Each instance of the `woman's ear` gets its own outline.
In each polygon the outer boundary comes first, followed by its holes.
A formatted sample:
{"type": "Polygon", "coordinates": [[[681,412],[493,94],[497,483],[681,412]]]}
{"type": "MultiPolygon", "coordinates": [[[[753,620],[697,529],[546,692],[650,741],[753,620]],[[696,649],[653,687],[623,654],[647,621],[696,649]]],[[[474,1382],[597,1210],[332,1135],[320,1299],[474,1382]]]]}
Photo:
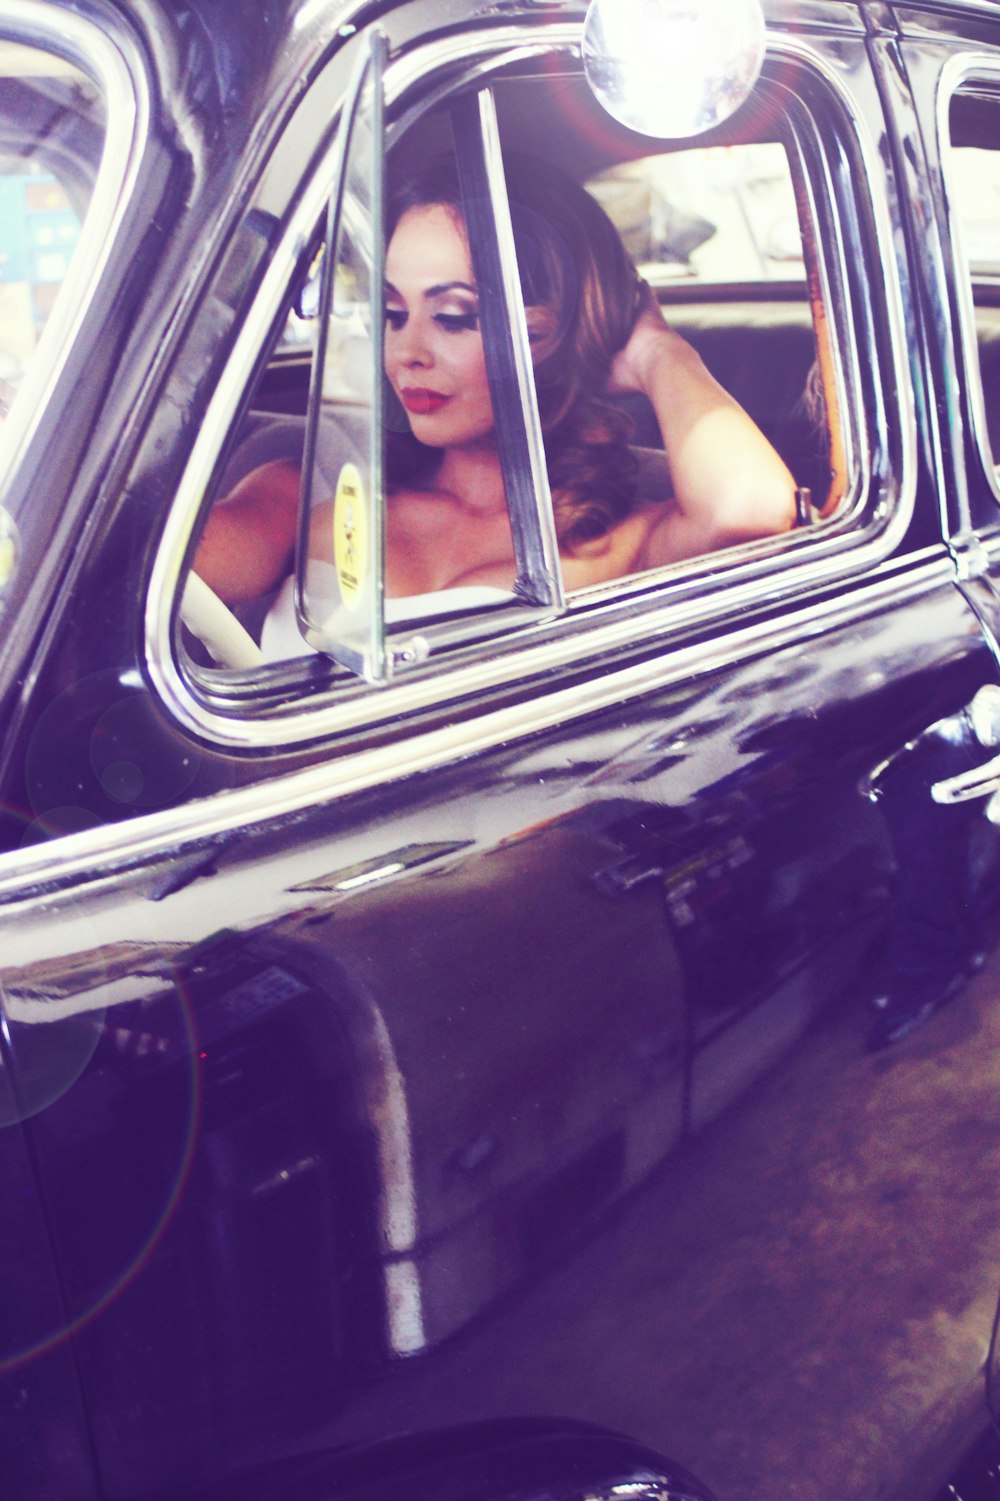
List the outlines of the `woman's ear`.
{"type": "Polygon", "coordinates": [[[544,305],[533,305],[525,308],[527,328],[533,363],[538,364],[549,356],[558,345],[558,319],[554,310],[544,305]]]}

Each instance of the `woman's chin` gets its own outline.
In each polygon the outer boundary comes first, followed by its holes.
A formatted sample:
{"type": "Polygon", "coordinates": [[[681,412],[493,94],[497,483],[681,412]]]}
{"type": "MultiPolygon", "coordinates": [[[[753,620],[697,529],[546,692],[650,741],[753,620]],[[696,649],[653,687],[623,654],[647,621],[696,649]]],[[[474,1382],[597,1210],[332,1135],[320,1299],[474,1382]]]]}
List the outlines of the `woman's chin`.
{"type": "Polygon", "coordinates": [[[432,448],[443,448],[449,446],[449,440],[437,434],[423,422],[411,422],[410,430],[413,437],[424,446],[432,448]]]}

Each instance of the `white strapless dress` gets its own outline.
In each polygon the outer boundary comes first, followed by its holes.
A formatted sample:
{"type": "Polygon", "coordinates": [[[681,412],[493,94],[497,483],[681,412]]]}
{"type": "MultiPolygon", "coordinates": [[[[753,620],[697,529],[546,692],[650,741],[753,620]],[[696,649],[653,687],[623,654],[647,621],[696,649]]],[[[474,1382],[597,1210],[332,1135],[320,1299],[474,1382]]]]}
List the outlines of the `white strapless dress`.
{"type": "MultiPolygon", "coordinates": [[[[513,592],[488,586],[462,586],[438,591],[386,600],[386,623],[391,624],[422,620],[435,615],[484,609],[512,602],[515,598],[513,592]]],[[[294,576],[289,576],[282,585],[265,619],[261,639],[261,648],[265,662],[277,662],[313,654],[315,650],[301,637],[296,616],[294,598],[294,576]]]]}

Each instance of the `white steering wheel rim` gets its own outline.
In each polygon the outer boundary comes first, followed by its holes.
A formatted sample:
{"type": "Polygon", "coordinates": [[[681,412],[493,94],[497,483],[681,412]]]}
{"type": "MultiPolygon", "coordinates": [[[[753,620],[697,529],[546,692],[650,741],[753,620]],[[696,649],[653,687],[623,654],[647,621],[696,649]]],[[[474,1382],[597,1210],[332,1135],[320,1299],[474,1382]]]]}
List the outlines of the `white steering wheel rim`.
{"type": "Polygon", "coordinates": [[[239,669],[251,669],[261,666],[265,660],[261,649],[231,611],[197,573],[190,572],[184,587],[180,608],[181,621],[201,642],[218,665],[239,669]]]}

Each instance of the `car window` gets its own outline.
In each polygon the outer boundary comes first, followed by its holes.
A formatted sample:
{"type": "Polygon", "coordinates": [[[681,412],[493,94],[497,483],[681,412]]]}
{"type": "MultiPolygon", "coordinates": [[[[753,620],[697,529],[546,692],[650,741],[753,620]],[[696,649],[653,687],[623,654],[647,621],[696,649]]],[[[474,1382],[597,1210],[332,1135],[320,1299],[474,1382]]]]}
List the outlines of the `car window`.
{"type": "MultiPolygon", "coordinates": [[[[476,684],[517,673],[518,653],[550,642],[560,659],[622,612],[683,604],[678,619],[717,615],[727,588],[764,598],[799,564],[836,570],[838,557],[860,546],[878,548],[886,525],[898,536],[909,512],[892,509],[904,475],[894,437],[872,459],[868,428],[900,381],[887,378],[884,363],[903,359],[891,312],[881,305],[893,279],[854,273],[867,254],[885,257],[878,205],[841,214],[833,204],[825,152],[844,148],[836,109],[819,135],[823,86],[811,78],[808,108],[787,87],[779,67],[759,85],[764,106],[694,142],[656,145],[606,121],[581,129],[582,116],[596,107],[570,61],[554,86],[551,60],[534,70],[521,52],[509,68],[476,66],[470,40],[470,83],[421,79],[412,60],[386,110],[388,195],[441,155],[455,154],[455,110],[488,95],[505,164],[524,153],[545,159],[604,208],[669,328],[681,337],[775,451],[793,480],[795,513],[783,528],[636,564],[634,552],[616,574],[578,584],[560,543],[565,599],[522,594],[509,559],[505,574],[474,564],[436,591],[388,599],[384,614],[388,692],[376,691],[307,645],[294,577],[295,536],[310,396],[341,399],[346,450],[311,480],[335,573],[337,493],[345,465],[356,464],[362,409],[351,404],[352,372],[371,363],[377,310],[351,304],[358,271],[336,264],[341,314],[321,372],[314,359],[321,329],[322,201],[316,196],[313,221],[296,220],[297,268],[280,307],[275,289],[256,326],[275,330],[269,356],[243,346],[248,382],[238,419],[219,402],[206,421],[154,582],[159,666],[151,653],[152,671],[170,681],[165,643],[172,639],[181,669],[180,688],[167,690],[199,724],[203,692],[216,728],[225,702],[242,723],[267,704],[258,738],[270,736],[302,697],[349,728],[390,713],[389,703],[436,701],[441,672],[471,673],[476,684]],[[224,513],[235,530],[222,551],[227,560],[244,553],[246,535],[231,508],[248,476],[267,470],[266,500],[284,515],[279,566],[254,576],[235,601],[224,597],[223,615],[236,616],[244,637],[237,651],[221,648],[188,609],[191,581],[199,575],[223,595],[204,563],[205,539],[224,513]],[[170,559],[187,553],[180,610],[170,559]],[[229,433],[212,461],[207,434],[229,433]],[[858,335],[868,339],[863,363],[854,349],[858,335]]],[[[664,503],[673,483],[657,413],[638,391],[606,389],[609,420],[627,438],[629,483],[642,506],[664,503]]],[[[527,384],[510,406],[516,424],[543,452],[549,483],[527,485],[540,515],[564,483],[553,471],[544,382],[532,380],[533,354],[527,384]]],[[[383,453],[414,426],[383,368],[376,421],[383,453]]],[[[516,218],[516,195],[490,188],[473,239],[499,242],[503,217],[516,218]]],[[[504,300],[502,267],[478,289],[486,310],[495,302],[506,324],[529,344],[539,330],[504,300]]],[[[491,382],[512,392],[518,381],[486,336],[483,352],[491,382]]],[[[350,528],[341,527],[341,551],[358,559],[355,496],[346,491],[350,528]]],[[[391,480],[374,513],[385,526],[394,506],[391,480]]],[[[860,158],[853,179],[837,178],[839,193],[865,177],[860,158]]],[[[522,459],[507,468],[524,479],[522,459]]],[[[250,724],[235,736],[257,738],[250,724]]]]}
{"type": "MultiPolygon", "coordinates": [[[[571,157],[556,164],[559,172],[572,177],[604,208],[644,279],[654,288],[668,323],[698,352],[711,374],[733,396],[788,467],[798,488],[802,522],[834,513],[842,496],[831,491],[830,435],[820,385],[813,309],[805,289],[801,241],[788,154],[779,141],[661,152],[583,176],[571,157]],[[767,287],[780,279],[794,294],[772,300],[767,287]],[[716,300],[708,288],[726,283],[726,296],[716,300]],[[671,293],[682,286],[683,296],[674,306],[671,293]],[[738,303],[729,294],[733,287],[743,288],[738,303]]],[[[339,474],[356,472],[364,415],[353,390],[352,372],[367,367],[368,311],[344,290],[361,285],[365,250],[353,249],[354,264],[337,264],[332,314],[327,321],[321,391],[326,408],[338,407],[324,430],[341,439],[341,459],[320,444],[320,471],[311,477],[321,516],[333,515],[339,474]]],[[[673,483],[655,410],[641,391],[608,392],[607,423],[619,422],[636,471],[632,484],[640,502],[667,501],[673,483]]],[[[264,395],[238,440],[222,486],[224,499],[271,463],[299,464],[306,411],[267,414],[264,395]]],[[[445,614],[520,603],[512,559],[509,574],[484,547],[456,564],[431,606],[393,605],[395,615],[445,614]]],[[[290,573],[290,531],[281,533],[285,557],[281,631],[275,628],[272,600],[250,628],[266,640],[269,658],[304,652],[294,615],[290,573]]],[[[433,156],[434,143],[448,140],[448,121],[440,111],[402,141],[395,178],[406,178],[417,158],[444,161],[448,152],[433,156]]],[[[410,417],[389,373],[384,382],[383,420],[390,484],[395,447],[422,423],[410,417]]],[[[577,567],[577,556],[564,547],[563,566],[569,589],[602,581],[599,570],[577,567]]],[[[547,390],[537,393],[551,480],[564,485],[545,418],[547,390]]],[[[355,555],[359,506],[356,487],[350,495],[351,534],[340,542],[355,555]]],[[[636,548],[623,552],[622,578],[645,571],[636,548]]],[[[416,528],[435,525],[431,504],[409,507],[416,528]]],[[[344,618],[359,622],[356,583],[352,583],[344,618]]],[[[307,299],[298,294],[291,314],[300,330],[307,299]]],[[[238,599],[248,618],[261,613],[261,601],[238,599]]],[[[389,306],[387,340],[401,311],[389,306]]],[[[413,568],[414,578],[433,578],[433,570],[413,568]]],[[[587,434],[581,434],[578,461],[584,463],[587,434]]],[[[269,575],[265,595],[283,582],[269,575]]],[[[595,550],[584,545],[577,554],[588,560],[595,550]]],[[[427,589],[415,585],[406,592],[424,596],[427,589]]],[[[389,546],[394,535],[390,498],[389,546]]],[[[494,392],[505,378],[493,374],[494,392]]],[[[366,526],[368,551],[374,527],[366,526]]]]}
{"type": "Polygon", "coordinates": [[[91,198],[104,141],[104,103],[95,84],[70,63],[42,49],[0,39],[0,417],[10,409],[31,366],[72,265],[91,198]]]}
{"type": "Polygon", "coordinates": [[[945,166],[952,230],[959,270],[967,365],[973,387],[974,418],[981,452],[990,474],[1000,465],[1000,76],[991,82],[984,79],[959,90],[952,101],[949,116],[950,135],[945,166]]]}

